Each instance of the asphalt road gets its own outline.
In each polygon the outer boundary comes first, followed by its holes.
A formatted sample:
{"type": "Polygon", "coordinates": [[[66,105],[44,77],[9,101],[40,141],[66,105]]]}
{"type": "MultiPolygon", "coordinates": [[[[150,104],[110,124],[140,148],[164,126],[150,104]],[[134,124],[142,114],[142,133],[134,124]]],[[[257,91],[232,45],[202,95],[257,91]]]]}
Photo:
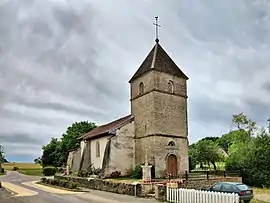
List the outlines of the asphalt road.
{"type": "Polygon", "coordinates": [[[142,199],[124,195],[120,195],[116,194],[93,190],[89,192],[72,192],[39,185],[34,183],[41,178],[39,177],[29,176],[23,175],[17,172],[9,172],[4,176],[0,176],[0,180],[2,184],[9,192],[0,190],[0,202],[3,203],[145,203],[156,203],[156,200],[148,199],[142,199]]]}

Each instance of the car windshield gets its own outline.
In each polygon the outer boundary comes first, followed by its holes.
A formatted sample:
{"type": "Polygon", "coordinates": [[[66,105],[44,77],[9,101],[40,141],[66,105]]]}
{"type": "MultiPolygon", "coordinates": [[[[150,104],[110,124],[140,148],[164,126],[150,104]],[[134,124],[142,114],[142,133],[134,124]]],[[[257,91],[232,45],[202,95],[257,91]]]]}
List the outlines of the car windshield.
{"type": "Polygon", "coordinates": [[[242,191],[249,190],[249,187],[243,184],[238,184],[240,185],[236,185],[237,188],[242,191]]]}

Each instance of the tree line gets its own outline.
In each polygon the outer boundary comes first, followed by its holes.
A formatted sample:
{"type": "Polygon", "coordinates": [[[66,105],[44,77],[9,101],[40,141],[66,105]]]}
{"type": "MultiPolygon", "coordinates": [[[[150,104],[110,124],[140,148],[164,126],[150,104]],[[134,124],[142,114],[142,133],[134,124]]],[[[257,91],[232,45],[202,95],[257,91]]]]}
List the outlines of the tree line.
{"type": "Polygon", "coordinates": [[[267,129],[258,125],[243,113],[232,116],[232,129],[228,133],[223,135],[220,137],[206,137],[200,140],[196,143],[189,146],[189,150],[190,170],[193,170],[198,164],[202,166],[206,164],[208,166],[212,165],[215,170],[217,169],[216,162],[225,162],[225,170],[238,170],[243,178],[243,182],[250,185],[257,186],[270,186],[270,135],[267,129]],[[222,154],[220,150],[224,150],[228,155],[227,157],[222,154]]]}

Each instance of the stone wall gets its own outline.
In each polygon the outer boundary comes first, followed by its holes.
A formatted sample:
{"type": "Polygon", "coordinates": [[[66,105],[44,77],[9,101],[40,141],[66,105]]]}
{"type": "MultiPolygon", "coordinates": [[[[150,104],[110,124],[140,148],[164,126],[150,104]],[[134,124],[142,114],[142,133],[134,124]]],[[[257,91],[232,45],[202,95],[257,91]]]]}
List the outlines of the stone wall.
{"type": "Polygon", "coordinates": [[[148,157],[151,164],[155,166],[156,176],[158,178],[164,176],[165,171],[167,168],[167,157],[172,154],[177,157],[177,170],[178,174],[188,170],[188,139],[187,90],[186,80],[169,74],[156,71],[152,71],[147,73],[131,82],[131,112],[135,120],[135,165],[145,163],[146,146],[148,149],[148,157]],[[142,81],[144,84],[144,93],[139,95],[139,86],[142,81]],[[174,86],[174,92],[170,92],[168,83],[171,81],[174,86]],[[169,147],[168,144],[172,140],[176,146],[174,147],[169,147]]]}
{"type": "Polygon", "coordinates": [[[133,121],[130,123],[126,123],[128,124],[124,125],[117,130],[116,131],[116,135],[111,138],[110,147],[110,153],[109,157],[110,157],[108,166],[106,168],[106,176],[108,177],[114,171],[121,171],[121,175],[124,176],[130,176],[133,168],[134,146],[134,123],[133,121]]]}
{"type": "MultiPolygon", "coordinates": [[[[124,194],[134,196],[135,194],[135,185],[125,183],[109,181],[97,179],[90,179],[75,177],[55,176],[54,177],[55,179],[62,180],[66,180],[74,182],[79,183],[81,187],[90,189],[106,191],[107,192],[111,192],[120,194],[124,194]]],[[[136,196],[143,196],[142,190],[142,186],[140,184],[136,186],[136,196]]]]}
{"type": "Polygon", "coordinates": [[[72,171],[78,171],[79,169],[80,162],[81,158],[81,150],[79,147],[78,149],[71,152],[69,152],[69,157],[67,163],[71,168],[72,171]]]}
{"type": "Polygon", "coordinates": [[[240,177],[229,177],[225,178],[221,178],[205,180],[190,180],[184,181],[183,188],[192,189],[200,189],[204,187],[208,187],[218,182],[242,182],[242,178],[240,177]]]}

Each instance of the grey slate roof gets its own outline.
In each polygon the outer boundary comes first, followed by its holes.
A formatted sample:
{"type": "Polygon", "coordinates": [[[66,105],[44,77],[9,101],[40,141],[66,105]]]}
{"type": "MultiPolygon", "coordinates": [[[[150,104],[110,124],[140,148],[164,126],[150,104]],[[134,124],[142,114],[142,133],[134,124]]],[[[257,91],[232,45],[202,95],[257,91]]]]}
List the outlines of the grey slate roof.
{"type": "Polygon", "coordinates": [[[145,73],[153,69],[158,71],[163,72],[174,75],[175,76],[182,77],[186,79],[188,79],[188,78],[179,68],[166,52],[158,42],[157,42],[136,72],[130,80],[129,82],[130,82],[139,77],[145,73]]]}

